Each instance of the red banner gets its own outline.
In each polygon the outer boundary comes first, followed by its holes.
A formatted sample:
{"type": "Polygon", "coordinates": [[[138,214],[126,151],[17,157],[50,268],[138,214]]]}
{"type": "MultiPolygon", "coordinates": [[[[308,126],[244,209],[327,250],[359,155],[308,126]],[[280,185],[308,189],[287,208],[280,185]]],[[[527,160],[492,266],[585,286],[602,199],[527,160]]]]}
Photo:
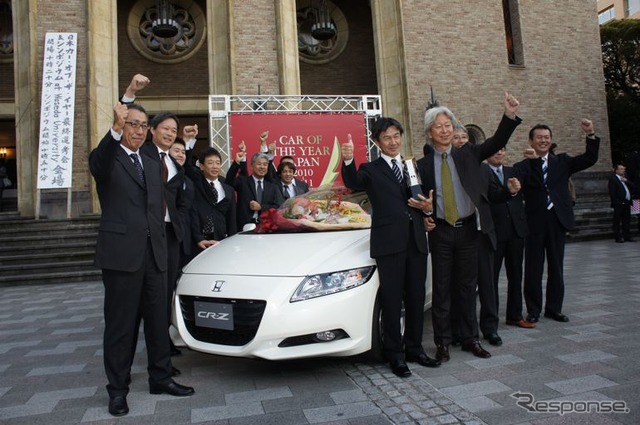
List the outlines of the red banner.
{"type": "Polygon", "coordinates": [[[268,130],[267,145],[275,143],[274,165],[278,166],[281,156],[293,156],[296,167],[296,177],[307,182],[311,188],[333,183],[342,184],[340,173],[341,162],[340,145],[352,140],[354,144],[354,157],[357,165],[367,161],[366,123],[364,113],[345,113],[341,114],[331,113],[271,113],[237,114],[230,115],[231,160],[235,159],[239,143],[245,142],[249,169],[252,155],[260,151],[260,135],[268,130]]]}

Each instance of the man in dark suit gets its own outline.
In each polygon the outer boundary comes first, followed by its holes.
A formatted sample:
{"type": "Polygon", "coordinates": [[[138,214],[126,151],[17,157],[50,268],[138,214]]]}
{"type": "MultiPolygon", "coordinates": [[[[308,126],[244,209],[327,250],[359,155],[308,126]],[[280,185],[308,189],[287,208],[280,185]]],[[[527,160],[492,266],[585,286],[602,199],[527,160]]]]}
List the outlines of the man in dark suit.
{"type": "MultiPolygon", "coordinates": [[[[165,189],[165,225],[167,229],[167,236],[166,241],[168,253],[167,286],[168,295],[167,300],[168,317],[171,318],[171,303],[175,289],[180,265],[181,251],[181,242],[184,237],[189,211],[184,195],[185,179],[184,169],[168,152],[176,139],[179,126],[179,119],[175,114],[165,111],[154,116],[150,124],[150,130],[152,134],[152,141],[144,144],[141,149],[149,153],[152,158],[157,157],[161,167],[161,173],[165,189]]],[[[123,104],[132,104],[135,100],[137,92],[143,89],[150,84],[150,79],[142,74],[135,74],[121,99],[123,104]]],[[[171,351],[172,355],[181,353],[171,342],[171,351]]],[[[174,376],[179,375],[180,371],[174,367],[173,372],[174,376]]]]}
{"type": "MultiPolygon", "coordinates": [[[[195,190],[193,181],[186,175],[182,190],[182,196],[185,201],[186,208],[188,212],[184,218],[183,229],[183,237],[181,243],[179,269],[180,270],[191,260],[193,251],[192,244],[190,220],[190,216],[195,196],[195,190]]],[[[185,175],[187,171],[186,165],[186,144],[183,138],[176,138],[169,151],[169,153],[176,162],[185,169],[185,175]]]]}
{"type": "Polygon", "coordinates": [[[449,347],[452,341],[451,316],[451,295],[455,292],[458,297],[460,314],[459,331],[463,350],[482,358],[490,358],[490,353],[483,349],[478,340],[478,326],[476,316],[476,285],[478,281],[478,252],[481,238],[488,238],[494,249],[496,243],[487,195],[488,181],[480,166],[482,161],[504,147],[512,133],[521,121],[516,115],[519,103],[512,95],[505,93],[504,107],[505,113],[494,136],[479,145],[467,143],[459,148],[453,148],[452,141],[455,127],[460,125],[451,111],[444,107],[437,107],[427,110],[425,117],[425,130],[428,142],[432,144],[433,149],[425,149],[426,154],[418,163],[424,191],[434,191],[435,229],[430,232],[430,245],[432,250],[433,280],[433,295],[432,312],[435,344],[437,348],[436,359],[446,361],[450,358],[449,347]]]}
{"type": "Polygon", "coordinates": [[[574,228],[575,222],[568,182],[570,175],[590,167],[597,162],[600,139],[595,136],[593,124],[589,119],[582,119],[581,126],[586,135],[586,149],[584,154],[573,157],[565,153],[556,155],[551,152],[552,138],[551,128],[544,124],[535,125],[529,132],[529,143],[531,147],[525,151],[526,159],[515,164],[514,168],[522,186],[529,232],[525,242],[525,262],[524,295],[528,313],[526,321],[534,323],[538,322],[542,309],[542,280],[546,253],[547,263],[547,279],[546,300],[544,316],[560,322],[568,322],[569,318],[562,313],[564,293],[563,263],[566,232],[574,228]]]}
{"type": "Polygon", "coordinates": [[[167,393],[177,396],[186,396],[194,393],[193,388],[182,386],[172,381],[167,322],[167,286],[166,277],[167,263],[166,228],[164,224],[165,191],[163,185],[159,160],[140,149],[145,139],[148,126],[148,116],[142,106],[117,104],[114,108],[114,122],[112,127],[89,157],[90,170],[95,180],[102,212],[96,250],[95,263],[102,271],[105,292],[104,311],[105,321],[104,344],[104,363],[108,380],[109,412],[115,416],[127,415],[128,409],[126,398],[129,391],[128,380],[134,352],[131,348],[135,343],[138,331],[139,317],[143,319],[148,362],[150,392],[154,394],[167,393]]]}
{"type": "Polygon", "coordinates": [[[613,210],[613,230],[616,242],[620,243],[634,241],[631,236],[630,225],[630,209],[632,201],[632,194],[635,190],[635,185],[625,177],[625,173],[626,167],[622,164],[617,164],[614,168],[614,175],[609,179],[608,186],[608,190],[613,210]]]}
{"type": "MultiPolygon", "coordinates": [[[[187,165],[186,171],[188,176],[194,181],[195,193],[194,207],[192,211],[192,221],[191,236],[199,251],[203,250],[218,243],[225,238],[236,233],[236,203],[234,189],[222,181],[220,176],[222,160],[220,154],[215,148],[209,147],[201,151],[199,157],[199,168],[187,165]]],[[[188,158],[187,163],[192,163],[188,158]]]]}
{"type": "Polygon", "coordinates": [[[249,176],[248,174],[244,144],[240,144],[240,151],[236,154],[236,158],[231,164],[226,176],[225,182],[236,189],[237,195],[237,228],[240,229],[247,223],[258,223],[260,214],[272,208],[278,208],[284,200],[282,194],[274,183],[269,182],[264,178],[267,174],[269,160],[266,154],[259,152],[253,155],[251,163],[253,173],[249,176]]]}
{"type": "MultiPolygon", "coordinates": [[[[172,301],[177,282],[177,278],[179,270],[181,243],[185,231],[184,226],[188,212],[183,191],[185,176],[184,169],[169,154],[169,150],[177,136],[179,125],[179,119],[174,113],[164,111],[157,114],[151,119],[150,128],[152,135],[152,140],[142,145],[141,150],[148,153],[150,157],[158,159],[161,169],[161,177],[164,183],[165,214],[164,219],[166,230],[167,260],[167,296],[168,326],[170,326],[172,301]]],[[[180,353],[171,342],[171,350],[173,355],[180,353]]],[[[180,371],[174,367],[174,376],[179,375],[180,371]]]]}
{"type": "Polygon", "coordinates": [[[506,147],[487,159],[487,169],[490,179],[489,196],[491,212],[497,239],[497,244],[494,261],[494,270],[493,283],[496,295],[496,310],[499,310],[498,286],[501,266],[504,260],[508,284],[507,289],[506,324],[523,328],[534,328],[535,324],[523,320],[522,309],[522,289],[524,242],[528,231],[522,194],[520,192],[520,183],[515,176],[514,168],[503,165],[506,154],[506,147]]]}
{"type": "Polygon", "coordinates": [[[309,188],[306,182],[294,178],[296,170],[295,164],[291,161],[285,161],[283,157],[277,169],[277,175],[279,176],[279,180],[276,184],[281,191],[285,200],[305,193],[309,191],[309,188]]]}
{"type": "Polygon", "coordinates": [[[423,316],[428,249],[422,211],[431,212],[431,201],[423,197],[418,201],[412,198],[404,181],[402,170],[403,166],[401,157],[403,128],[395,119],[382,117],[377,120],[372,130],[372,136],[381,152],[381,157],[369,163],[361,164],[357,172],[353,157],[353,142],[343,144],[341,149],[344,162],[341,173],[345,184],[349,189],[366,191],[372,206],[372,220],[370,242],[370,256],[376,260],[380,283],[379,300],[383,316],[384,354],[390,364],[392,372],[398,376],[403,377],[412,375],[405,361],[415,362],[428,367],[439,366],[437,362],[427,356],[422,346],[423,316]],[[403,300],[405,308],[405,331],[403,336],[400,329],[401,309],[403,300]]]}

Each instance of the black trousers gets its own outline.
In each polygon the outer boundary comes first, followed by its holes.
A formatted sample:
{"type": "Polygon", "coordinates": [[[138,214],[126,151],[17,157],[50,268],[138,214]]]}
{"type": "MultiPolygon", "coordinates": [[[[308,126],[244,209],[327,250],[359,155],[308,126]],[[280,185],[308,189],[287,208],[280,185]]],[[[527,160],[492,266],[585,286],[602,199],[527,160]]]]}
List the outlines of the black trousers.
{"type": "Polygon", "coordinates": [[[491,242],[487,235],[483,234],[480,237],[478,257],[478,279],[477,283],[480,306],[479,328],[484,336],[497,332],[499,323],[498,305],[498,296],[497,287],[494,280],[495,255],[495,251],[491,242]]]}
{"type": "MultiPolygon", "coordinates": [[[[398,253],[375,258],[380,280],[380,300],[383,318],[384,346],[383,350],[386,358],[390,361],[404,358],[404,353],[416,354],[423,353],[422,340],[424,316],[425,286],[427,271],[427,255],[419,252],[413,236],[413,229],[410,230],[409,244],[406,250],[398,253]],[[403,300],[405,308],[405,331],[403,337],[400,326],[401,312],[403,300]]],[[[409,226],[414,225],[410,221],[409,226]]]]}
{"type": "Polygon", "coordinates": [[[478,334],[476,310],[476,288],[478,272],[478,250],[480,234],[476,227],[475,220],[468,220],[460,227],[453,227],[440,221],[430,235],[433,276],[432,314],[434,333],[434,341],[436,345],[450,345],[452,338],[452,294],[457,293],[458,300],[457,305],[459,312],[459,334],[462,343],[468,343],[478,339],[478,334]]]}
{"type": "Polygon", "coordinates": [[[615,238],[631,239],[630,224],[631,215],[630,212],[630,203],[625,202],[620,204],[613,204],[613,230],[615,238]]]}
{"type": "Polygon", "coordinates": [[[135,350],[132,350],[137,340],[139,321],[139,316],[143,319],[148,362],[149,383],[167,383],[171,378],[171,367],[166,312],[166,273],[159,270],[156,266],[149,240],[144,254],[144,260],[140,269],[134,272],[126,272],[106,269],[102,270],[105,291],[104,308],[105,327],[103,344],[105,369],[108,381],[107,390],[110,397],[128,394],[129,390],[126,380],[129,375],[135,350]]]}
{"type": "MultiPolygon", "coordinates": [[[[507,278],[507,294],[506,319],[512,321],[518,321],[523,319],[522,310],[522,286],[523,272],[524,238],[519,237],[513,233],[509,239],[502,241],[498,241],[495,255],[494,286],[497,295],[500,272],[503,260],[505,267],[507,278]]],[[[497,300],[500,300],[498,295],[497,300]]]]}
{"type": "MultiPolygon", "coordinates": [[[[489,238],[485,235],[481,235],[479,239],[477,288],[480,304],[479,328],[485,336],[493,333],[497,333],[499,322],[499,310],[497,286],[494,282],[494,262],[495,252],[489,238]]],[[[451,295],[452,338],[461,341],[460,332],[460,311],[461,309],[459,288],[454,288],[451,295]]],[[[478,326],[474,325],[473,335],[479,335],[478,326]]]]}
{"type": "Polygon", "coordinates": [[[566,234],[566,230],[560,223],[553,209],[549,210],[536,219],[543,220],[543,226],[541,231],[531,232],[525,240],[525,262],[524,295],[528,313],[533,316],[539,316],[542,311],[542,280],[546,254],[547,270],[547,279],[545,312],[552,313],[562,313],[564,290],[563,265],[566,234]]]}
{"type": "Polygon", "coordinates": [[[181,243],[176,236],[172,224],[166,221],[165,225],[166,229],[168,262],[167,265],[167,310],[168,325],[171,325],[171,315],[173,295],[176,288],[181,256],[181,243]]]}

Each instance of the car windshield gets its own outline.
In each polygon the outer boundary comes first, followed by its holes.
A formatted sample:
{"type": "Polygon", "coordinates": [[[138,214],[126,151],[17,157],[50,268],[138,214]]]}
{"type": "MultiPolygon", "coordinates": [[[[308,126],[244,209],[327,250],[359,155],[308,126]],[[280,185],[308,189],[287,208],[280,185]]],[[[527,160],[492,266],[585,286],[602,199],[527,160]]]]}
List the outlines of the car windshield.
{"type": "Polygon", "coordinates": [[[305,232],[320,232],[369,228],[371,224],[370,205],[366,192],[355,192],[343,187],[325,188],[321,187],[310,191],[304,194],[286,200],[280,208],[267,210],[260,215],[260,221],[250,233],[282,233],[305,232]]]}

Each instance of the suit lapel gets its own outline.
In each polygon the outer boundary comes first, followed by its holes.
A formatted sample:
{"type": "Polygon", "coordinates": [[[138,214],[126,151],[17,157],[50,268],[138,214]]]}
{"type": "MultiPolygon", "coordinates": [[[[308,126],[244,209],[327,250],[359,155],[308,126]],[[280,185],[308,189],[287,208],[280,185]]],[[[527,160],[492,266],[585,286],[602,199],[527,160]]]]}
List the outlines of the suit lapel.
{"type": "Polygon", "coordinates": [[[215,205],[213,201],[213,194],[210,188],[210,186],[205,176],[201,174],[200,184],[199,185],[198,189],[202,194],[204,199],[211,205],[215,205]]]}
{"type": "MultiPolygon", "coordinates": [[[[140,187],[145,188],[144,183],[140,179],[137,171],[135,166],[132,161],[131,157],[129,157],[124,149],[120,148],[118,153],[116,159],[123,164],[124,168],[131,177],[140,187]]],[[[147,171],[143,160],[143,167],[145,175],[147,171]]],[[[142,159],[143,156],[142,153],[139,149],[138,153],[142,159]]]]}
{"type": "Polygon", "coordinates": [[[395,175],[385,160],[381,157],[377,159],[372,163],[372,164],[380,169],[384,175],[388,177],[390,180],[399,185],[398,181],[395,175]]]}

